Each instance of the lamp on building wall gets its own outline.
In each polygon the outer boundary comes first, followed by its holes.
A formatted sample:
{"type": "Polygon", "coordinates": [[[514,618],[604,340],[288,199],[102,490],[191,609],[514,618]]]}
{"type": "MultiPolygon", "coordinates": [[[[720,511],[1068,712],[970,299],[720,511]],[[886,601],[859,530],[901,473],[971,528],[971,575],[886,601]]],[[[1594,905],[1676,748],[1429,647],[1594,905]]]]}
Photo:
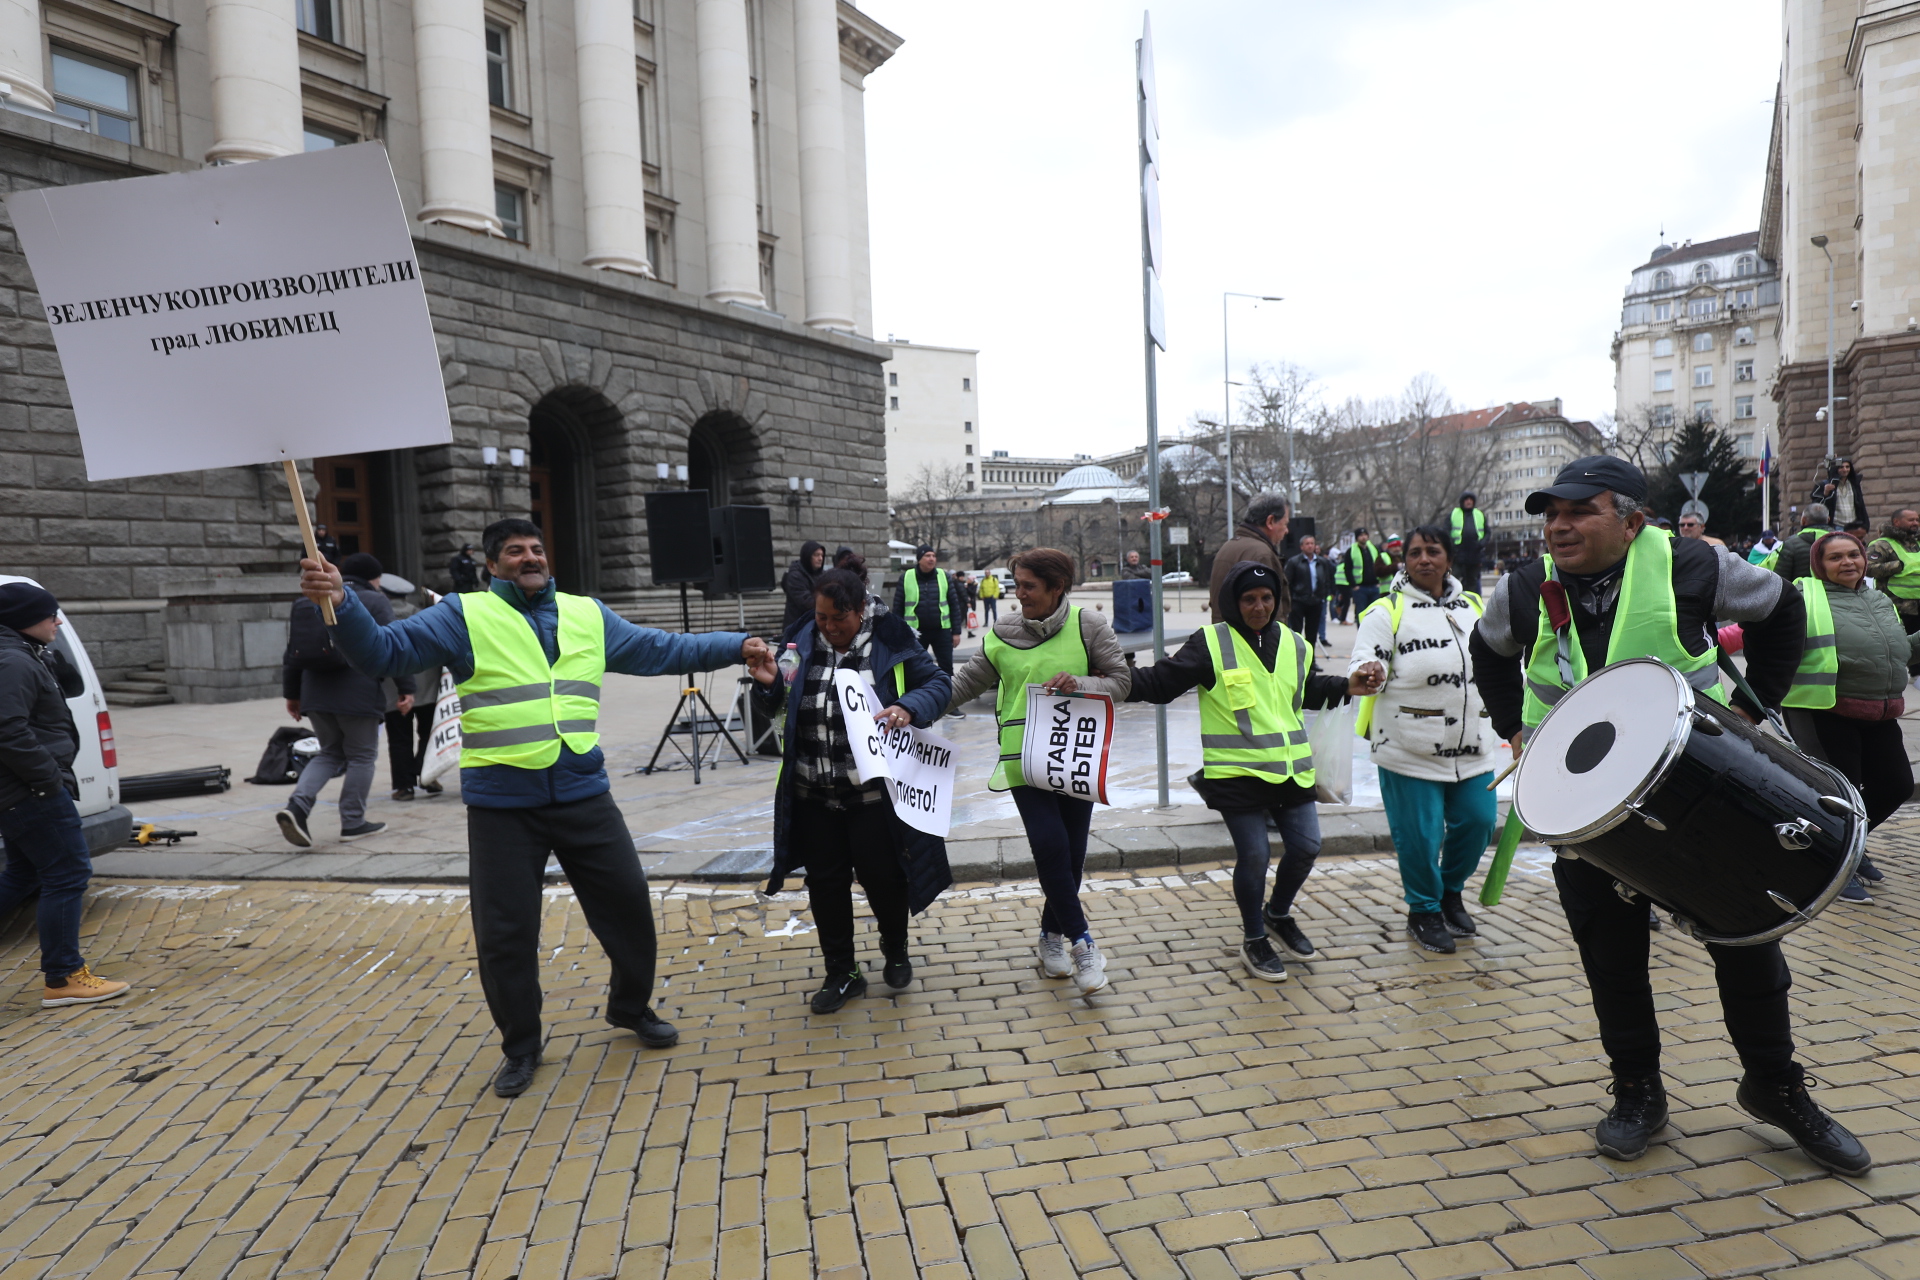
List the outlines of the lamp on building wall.
{"type": "Polygon", "coordinates": [[[789,476],[787,502],[792,506],[798,506],[802,500],[803,495],[806,502],[811,502],[815,487],[815,479],[810,477],[789,476]]]}
{"type": "MultiPolygon", "coordinates": [[[[503,508],[504,476],[499,467],[500,451],[498,447],[489,445],[481,447],[481,459],[487,470],[488,481],[493,494],[493,506],[496,512],[503,508]]],[[[509,466],[516,469],[526,466],[526,453],[524,449],[515,447],[507,450],[509,466]]]]}

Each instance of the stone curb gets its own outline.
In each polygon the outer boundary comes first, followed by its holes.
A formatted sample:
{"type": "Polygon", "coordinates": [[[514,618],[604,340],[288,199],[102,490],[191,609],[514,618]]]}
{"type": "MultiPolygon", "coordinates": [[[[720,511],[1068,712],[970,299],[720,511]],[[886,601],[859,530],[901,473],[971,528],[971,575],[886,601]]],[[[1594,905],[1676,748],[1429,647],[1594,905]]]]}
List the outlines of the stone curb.
{"type": "MultiPolygon", "coordinates": [[[[99,855],[93,861],[95,876],[136,879],[287,880],[464,884],[469,880],[466,852],[391,854],[367,853],[201,853],[172,849],[122,849],[99,855]]],[[[1093,832],[1089,840],[1087,871],[1174,869],[1233,860],[1234,854],[1223,824],[1214,822],[1093,832]]],[[[770,850],[754,849],[721,855],[641,850],[650,878],[719,883],[753,883],[764,880],[771,862],[770,850]]],[[[987,882],[1031,879],[1036,873],[1025,838],[1016,835],[952,840],[947,847],[954,882],[987,882]]],[[[1394,849],[1383,811],[1322,813],[1323,858],[1359,858],[1391,855],[1394,849]]],[[[549,862],[548,876],[558,876],[558,865],[549,862]]]]}

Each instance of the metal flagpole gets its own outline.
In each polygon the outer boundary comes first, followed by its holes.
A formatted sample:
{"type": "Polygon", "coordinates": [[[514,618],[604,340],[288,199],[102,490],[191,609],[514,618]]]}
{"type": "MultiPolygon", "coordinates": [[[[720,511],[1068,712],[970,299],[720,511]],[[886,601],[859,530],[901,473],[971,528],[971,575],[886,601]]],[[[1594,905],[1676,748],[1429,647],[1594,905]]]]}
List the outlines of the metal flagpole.
{"type": "MultiPolygon", "coordinates": [[[[1138,128],[1141,211],[1147,447],[1149,551],[1152,583],[1153,647],[1156,664],[1165,658],[1163,566],[1159,452],[1157,425],[1156,349],[1165,350],[1163,305],[1159,285],[1160,235],[1157,178],[1158,128],[1149,14],[1143,16],[1142,36],[1136,44],[1136,97],[1138,128]]],[[[1170,806],[1166,713],[1163,703],[1155,706],[1158,806],[1170,806]]]]}

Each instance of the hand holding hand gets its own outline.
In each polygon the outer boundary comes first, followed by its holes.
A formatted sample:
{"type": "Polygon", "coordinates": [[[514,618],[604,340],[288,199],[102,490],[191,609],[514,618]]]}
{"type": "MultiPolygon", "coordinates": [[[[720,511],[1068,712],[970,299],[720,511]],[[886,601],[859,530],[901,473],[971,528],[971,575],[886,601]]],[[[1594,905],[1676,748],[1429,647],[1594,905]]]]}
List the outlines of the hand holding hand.
{"type": "Polygon", "coordinates": [[[300,585],[301,592],[318,606],[329,602],[337,605],[343,603],[345,596],[344,583],[339,569],[323,559],[319,561],[303,558],[300,562],[302,571],[300,585]]]}
{"type": "Polygon", "coordinates": [[[1370,661],[1355,669],[1349,676],[1349,693],[1353,696],[1369,696],[1377,693],[1385,683],[1386,675],[1383,665],[1376,661],[1370,661]]]}
{"type": "Polygon", "coordinates": [[[912,724],[912,714],[903,706],[897,703],[880,711],[874,718],[877,725],[884,729],[890,729],[906,727],[912,724]]]}
{"type": "Polygon", "coordinates": [[[748,667],[750,676],[760,685],[769,686],[779,680],[779,673],[774,652],[767,642],[757,637],[751,637],[742,645],[742,662],[748,667]]]}
{"type": "Polygon", "coordinates": [[[1074,675],[1061,671],[1045,683],[1042,687],[1049,692],[1064,693],[1072,693],[1077,691],[1078,681],[1074,675]]]}

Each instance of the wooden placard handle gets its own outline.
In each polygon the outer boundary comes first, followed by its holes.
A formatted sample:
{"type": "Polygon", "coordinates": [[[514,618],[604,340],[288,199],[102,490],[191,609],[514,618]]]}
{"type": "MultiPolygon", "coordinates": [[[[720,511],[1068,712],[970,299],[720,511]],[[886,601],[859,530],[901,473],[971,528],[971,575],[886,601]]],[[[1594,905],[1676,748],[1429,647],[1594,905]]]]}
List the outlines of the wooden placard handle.
{"type": "MultiPolygon", "coordinates": [[[[283,461],[284,471],[290,494],[303,537],[307,558],[320,563],[327,563],[318,548],[312,520],[308,510],[302,485],[295,461],[290,458],[283,461]]],[[[328,599],[321,602],[320,607],[325,623],[330,626],[337,622],[332,601],[328,599]]]]}

